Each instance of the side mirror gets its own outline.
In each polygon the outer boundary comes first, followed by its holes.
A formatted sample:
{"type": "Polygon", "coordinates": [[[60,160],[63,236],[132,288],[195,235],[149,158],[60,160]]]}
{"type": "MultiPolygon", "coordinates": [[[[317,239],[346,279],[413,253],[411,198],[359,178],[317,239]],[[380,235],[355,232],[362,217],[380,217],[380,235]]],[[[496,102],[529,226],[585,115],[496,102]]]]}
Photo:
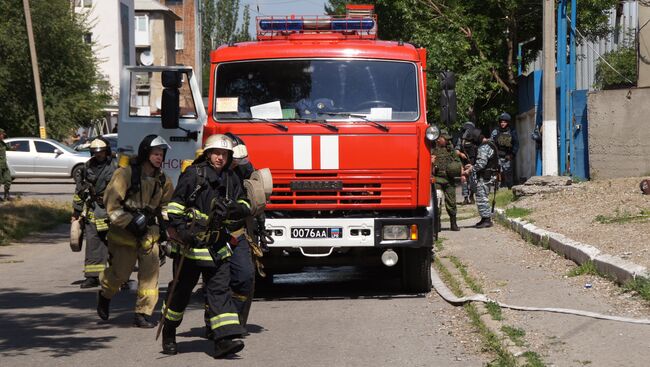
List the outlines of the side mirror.
{"type": "Polygon", "coordinates": [[[445,125],[450,126],[457,119],[457,103],[455,89],[455,74],[449,71],[441,72],[441,84],[442,90],[440,99],[441,113],[441,120],[445,125]]]}
{"type": "Polygon", "coordinates": [[[54,152],[54,154],[58,155],[56,156],[63,154],[63,153],[60,149],[56,148],[55,148],[53,152],[54,152]]]}
{"type": "Polygon", "coordinates": [[[161,100],[161,121],[164,129],[176,129],[179,127],[180,109],[180,93],[179,88],[181,87],[182,79],[182,73],[177,71],[162,71],[162,85],[164,87],[161,100]]]}

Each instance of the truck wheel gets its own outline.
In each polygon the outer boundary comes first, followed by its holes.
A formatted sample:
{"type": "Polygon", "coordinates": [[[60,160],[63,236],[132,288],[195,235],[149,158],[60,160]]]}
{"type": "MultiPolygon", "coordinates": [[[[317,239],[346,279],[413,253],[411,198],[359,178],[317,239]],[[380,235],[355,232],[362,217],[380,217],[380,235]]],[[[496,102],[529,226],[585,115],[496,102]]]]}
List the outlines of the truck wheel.
{"type": "Polygon", "coordinates": [[[432,252],[431,248],[426,247],[422,248],[406,248],[403,252],[402,275],[402,284],[405,291],[411,293],[427,293],[432,289],[431,278],[432,252]]]}
{"type": "Polygon", "coordinates": [[[78,181],[78,178],[81,176],[83,168],[83,164],[77,164],[73,169],[71,173],[71,178],[76,181],[78,181]]]}

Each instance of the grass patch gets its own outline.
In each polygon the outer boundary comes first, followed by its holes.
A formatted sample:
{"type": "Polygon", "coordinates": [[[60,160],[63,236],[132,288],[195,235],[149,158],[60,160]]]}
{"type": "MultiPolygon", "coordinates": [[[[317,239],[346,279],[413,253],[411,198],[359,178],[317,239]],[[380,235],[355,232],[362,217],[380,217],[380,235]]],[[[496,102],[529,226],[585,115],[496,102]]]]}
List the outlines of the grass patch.
{"type": "Polygon", "coordinates": [[[526,364],[523,366],[528,367],[544,367],[545,365],[543,361],[540,356],[536,353],[531,351],[527,351],[522,355],[526,360],[526,364]]]}
{"type": "Polygon", "coordinates": [[[443,237],[438,237],[438,238],[434,243],[435,250],[439,252],[443,250],[444,249],[444,245],[443,242],[447,239],[443,237]]]}
{"type": "Polygon", "coordinates": [[[501,331],[509,337],[515,345],[520,347],[524,345],[524,340],[525,332],[523,329],[511,327],[512,326],[509,326],[505,325],[501,327],[501,331]]]}
{"type": "Polygon", "coordinates": [[[27,236],[32,233],[47,230],[63,223],[69,222],[72,210],[70,203],[65,203],[42,200],[33,200],[17,199],[0,205],[0,245],[6,245],[13,241],[19,240],[27,236]]]}
{"type": "Polygon", "coordinates": [[[638,222],[642,222],[650,219],[650,211],[646,210],[640,210],[640,212],[635,214],[625,212],[621,213],[617,210],[614,216],[599,215],[595,217],[594,221],[602,224],[621,224],[638,222]]]}
{"type": "Polygon", "coordinates": [[[623,288],[627,291],[633,291],[638,293],[640,297],[646,300],[650,301],[650,279],[642,277],[637,277],[624,284],[623,288]]]}
{"type": "Polygon", "coordinates": [[[520,218],[525,217],[531,214],[533,210],[525,208],[520,208],[515,206],[513,207],[507,208],[505,211],[506,216],[510,218],[520,218]]]}
{"type": "Polygon", "coordinates": [[[475,282],[473,278],[468,275],[467,271],[466,266],[460,262],[458,258],[454,256],[449,256],[449,259],[459,271],[464,280],[471,290],[476,293],[483,293],[481,286],[475,282]]]}
{"type": "Polygon", "coordinates": [[[503,318],[501,307],[496,303],[494,302],[487,302],[485,305],[486,308],[488,313],[489,313],[493,320],[501,321],[503,318]]]}
{"type": "MultiPolygon", "coordinates": [[[[496,196],[496,207],[502,208],[515,201],[515,198],[513,193],[512,190],[505,188],[507,189],[501,189],[497,191],[496,196]]],[[[492,199],[491,196],[490,199],[492,199]]]]}
{"type": "Polygon", "coordinates": [[[573,277],[583,275],[594,275],[601,276],[600,272],[597,269],[593,261],[587,260],[582,264],[570,270],[567,274],[569,277],[573,277]]]}

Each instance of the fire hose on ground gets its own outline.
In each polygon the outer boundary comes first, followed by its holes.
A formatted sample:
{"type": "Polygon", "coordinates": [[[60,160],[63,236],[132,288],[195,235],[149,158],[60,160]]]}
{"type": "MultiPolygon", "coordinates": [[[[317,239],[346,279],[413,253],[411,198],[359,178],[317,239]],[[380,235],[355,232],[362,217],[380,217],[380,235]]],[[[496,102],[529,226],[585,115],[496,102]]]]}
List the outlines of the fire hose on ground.
{"type": "Polygon", "coordinates": [[[526,311],[547,312],[566,314],[592,318],[637,324],[650,324],[650,319],[637,319],[625,317],[607,315],[594,312],[570,309],[559,308],[534,307],[510,305],[493,300],[483,294],[478,294],[462,297],[456,297],[447,287],[441,279],[437,272],[432,267],[431,278],[433,286],[436,291],[444,300],[453,305],[458,306],[471,302],[494,303],[502,308],[506,308],[514,310],[526,311]]]}

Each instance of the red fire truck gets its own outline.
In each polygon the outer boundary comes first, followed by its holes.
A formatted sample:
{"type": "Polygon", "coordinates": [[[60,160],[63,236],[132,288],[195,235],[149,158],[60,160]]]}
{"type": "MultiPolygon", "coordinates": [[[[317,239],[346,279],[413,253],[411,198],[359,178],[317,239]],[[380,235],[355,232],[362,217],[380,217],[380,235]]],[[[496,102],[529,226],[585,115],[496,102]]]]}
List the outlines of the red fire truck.
{"type": "Polygon", "coordinates": [[[206,123],[202,137],[217,133],[233,132],[245,141],[251,161],[257,168],[268,167],[272,170],[274,186],[266,214],[266,226],[275,241],[263,262],[270,273],[298,271],[305,266],[362,265],[382,263],[387,266],[400,265],[404,289],[413,292],[428,292],[431,287],[430,277],[433,243],[437,231],[437,208],[432,191],[430,153],[426,139],[437,139],[437,128],[426,123],[426,50],[401,42],[377,40],[377,19],[372,6],[350,5],[345,16],[315,16],[257,17],[257,41],[223,45],[211,53],[210,81],[206,123]]]}

